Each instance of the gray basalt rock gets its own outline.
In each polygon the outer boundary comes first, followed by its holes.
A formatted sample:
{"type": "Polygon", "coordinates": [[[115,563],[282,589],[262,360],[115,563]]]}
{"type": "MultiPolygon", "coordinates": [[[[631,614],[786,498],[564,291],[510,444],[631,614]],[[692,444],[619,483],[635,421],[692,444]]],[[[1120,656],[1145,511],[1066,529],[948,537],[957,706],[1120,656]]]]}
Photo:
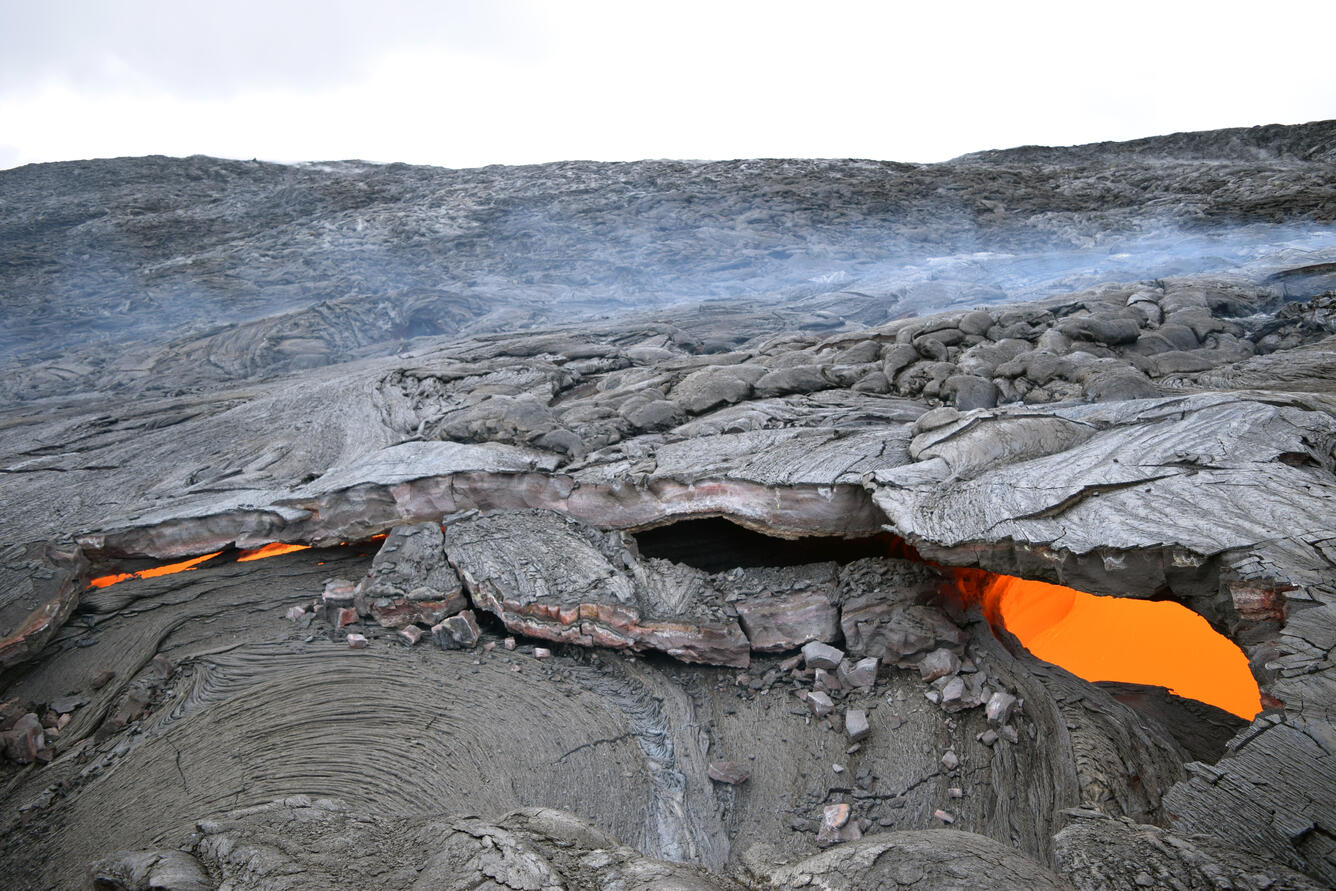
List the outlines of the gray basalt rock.
{"type": "Polygon", "coordinates": [[[964,633],[937,607],[924,602],[933,599],[942,582],[935,572],[922,565],[901,560],[865,560],[849,564],[842,573],[841,590],[846,592],[841,614],[841,626],[849,652],[860,656],[875,657],[886,663],[915,663],[926,654],[940,647],[958,648],[964,641],[964,633]]]}
{"type": "Polygon", "coordinates": [[[960,660],[956,653],[948,649],[940,648],[929,653],[917,664],[923,680],[930,682],[942,677],[955,674],[959,671],[961,664],[960,660]]]}
{"type": "Polygon", "coordinates": [[[834,709],[834,704],[828,693],[821,691],[803,693],[801,697],[811,711],[813,715],[819,718],[830,714],[834,709]]]}
{"type": "Polygon", "coordinates": [[[413,623],[432,625],[468,606],[458,575],[445,559],[442,535],[439,522],[394,527],[384,540],[367,576],[355,586],[355,598],[366,606],[363,612],[373,617],[384,627],[397,629],[413,623]]]}
{"type": "Polygon", "coordinates": [[[480,630],[472,610],[464,610],[457,614],[446,618],[431,628],[432,639],[443,649],[469,649],[476,646],[480,638],[480,630]]]}
{"type": "Polygon", "coordinates": [[[118,851],[90,866],[89,875],[94,887],[108,891],[152,891],[157,888],[166,891],[213,891],[218,887],[197,859],[187,852],[166,850],[118,851]]]}
{"type": "Polygon", "coordinates": [[[675,386],[671,394],[673,402],[690,414],[699,414],[721,405],[739,402],[751,395],[752,387],[767,373],[763,367],[743,365],[739,366],[712,366],[691,373],[675,386]]]}
{"type": "Polygon", "coordinates": [[[100,887],[124,891],[154,888],[189,890],[217,888],[216,875],[226,887],[238,889],[298,889],[364,886],[459,889],[486,887],[533,889],[539,891],[575,886],[592,875],[601,886],[687,888],[705,891],[736,891],[741,886],[696,867],[646,858],[574,814],[535,807],[514,811],[493,822],[474,817],[394,818],[359,814],[341,802],[298,796],[230,813],[223,818],[200,822],[192,851],[152,850],[119,852],[95,863],[89,872],[100,887]]]}
{"type": "Polygon", "coordinates": [[[1224,886],[1254,891],[1281,888],[1297,891],[1314,891],[1325,886],[1299,872],[1254,856],[1247,849],[1221,845],[1201,835],[1184,836],[1160,827],[1115,820],[1093,810],[1074,811],[1072,824],[1054,836],[1058,871],[1079,890],[1114,889],[1133,891],[1167,885],[1206,891],[1224,886]]]}
{"type": "Polygon", "coordinates": [[[940,390],[942,397],[953,402],[959,410],[966,411],[978,408],[993,408],[998,402],[998,389],[993,382],[985,378],[973,375],[952,375],[946,379],[940,390]]]}
{"type": "Polygon", "coordinates": [[[859,709],[850,709],[845,712],[844,726],[846,735],[851,742],[857,742],[865,738],[870,733],[870,729],[866,711],[859,709]]]}
{"type": "Polygon", "coordinates": [[[747,781],[751,772],[742,764],[730,761],[716,761],[710,763],[707,772],[710,779],[714,781],[731,785],[738,785],[747,781]]]}
{"type": "Polygon", "coordinates": [[[1062,321],[1056,330],[1072,339],[1086,340],[1110,346],[1135,343],[1140,335],[1140,329],[1136,322],[1129,319],[1087,317],[1071,317],[1062,321]]]}
{"type": "Polygon", "coordinates": [[[910,832],[878,833],[796,861],[777,863],[772,852],[757,852],[747,858],[748,871],[767,888],[793,888],[814,878],[831,891],[857,891],[864,888],[909,886],[938,887],[984,887],[1022,891],[1067,891],[1067,881],[1005,844],[974,833],[950,829],[933,829],[910,832]]]}
{"type": "Polygon", "coordinates": [[[876,685],[879,661],[876,657],[868,657],[854,661],[845,659],[838,668],[838,676],[841,684],[847,687],[869,689],[876,685]]]}
{"type": "Polygon", "coordinates": [[[755,382],[755,393],[762,398],[798,393],[801,394],[829,388],[832,384],[823,373],[821,366],[815,365],[799,365],[774,370],[764,375],[755,382]]]}
{"type": "Polygon", "coordinates": [[[802,649],[805,665],[811,669],[820,669],[830,671],[836,670],[846,656],[843,650],[815,641],[804,645],[802,649]]]}

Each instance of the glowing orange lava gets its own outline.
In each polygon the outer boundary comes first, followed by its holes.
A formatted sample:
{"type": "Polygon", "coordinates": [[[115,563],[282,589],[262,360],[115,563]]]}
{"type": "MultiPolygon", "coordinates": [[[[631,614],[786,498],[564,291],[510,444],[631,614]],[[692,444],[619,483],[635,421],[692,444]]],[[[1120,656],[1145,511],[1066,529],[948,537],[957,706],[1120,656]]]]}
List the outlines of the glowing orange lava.
{"type": "Polygon", "coordinates": [[[1175,694],[1205,702],[1250,720],[1261,710],[1260,693],[1243,652],[1233,643],[1215,631],[1203,617],[1176,603],[1092,595],[1066,587],[967,569],[954,571],[960,590],[969,600],[980,603],[988,620],[1014,634],[1035,656],[1090,681],[1117,681],[1164,686],[1175,694]]]}
{"type": "Polygon", "coordinates": [[[129,579],[148,578],[188,571],[194,568],[199,564],[219,555],[221,551],[197,557],[184,561],[129,573],[122,573],[103,576],[92,579],[89,583],[89,587],[103,588],[129,579]]]}
{"type": "Polygon", "coordinates": [[[236,562],[247,562],[299,551],[309,549],[310,545],[284,543],[278,542],[273,542],[256,549],[240,551],[236,562]]]}

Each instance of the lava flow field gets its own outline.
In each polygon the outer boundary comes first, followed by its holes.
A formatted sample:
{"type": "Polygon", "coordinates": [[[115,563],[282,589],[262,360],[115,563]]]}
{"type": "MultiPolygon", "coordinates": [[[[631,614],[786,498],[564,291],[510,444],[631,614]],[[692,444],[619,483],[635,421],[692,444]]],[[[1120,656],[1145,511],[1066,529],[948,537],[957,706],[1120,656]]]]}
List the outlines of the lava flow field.
{"type": "Polygon", "coordinates": [[[1336,122],[1314,122],[1065,148],[985,152],[930,166],[861,161],[567,163],[470,171],[347,162],[314,166],[150,157],[0,170],[0,536],[0,874],[12,889],[695,888],[1309,889],[1336,884],[1336,122]]]}

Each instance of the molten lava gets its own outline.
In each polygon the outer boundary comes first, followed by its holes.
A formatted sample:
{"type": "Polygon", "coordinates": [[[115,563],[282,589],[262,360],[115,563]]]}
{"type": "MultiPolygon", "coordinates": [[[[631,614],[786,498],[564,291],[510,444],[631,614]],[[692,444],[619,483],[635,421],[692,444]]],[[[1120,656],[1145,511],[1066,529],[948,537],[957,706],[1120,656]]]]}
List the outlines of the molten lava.
{"type": "Polygon", "coordinates": [[[236,562],[247,562],[299,551],[309,549],[310,545],[273,542],[256,549],[240,551],[236,562]]]}
{"type": "MultiPolygon", "coordinates": [[[[89,587],[101,588],[116,584],[123,581],[161,576],[192,570],[199,564],[218,556],[224,552],[220,551],[179,562],[127,573],[116,573],[94,578],[89,583],[89,587]]],[[[238,552],[237,562],[251,561],[307,549],[311,545],[291,544],[274,542],[255,549],[238,552]]]]}
{"type": "Polygon", "coordinates": [[[1259,689],[1241,649],[1214,630],[1203,617],[1178,604],[1093,595],[1066,587],[968,569],[955,569],[956,584],[967,600],[979,603],[992,626],[1006,628],[1038,658],[1060,666],[1089,681],[1115,681],[1163,686],[1180,696],[1206,702],[1250,720],[1261,710],[1259,689]]]}
{"type": "Polygon", "coordinates": [[[184,561],[129,573],[120,573],[103,576],[92,579],[89,583],[89,587],[103,588],[125,580],[154,577],[182,572],[194,569],[197,565],[220,555],[221,551],[197,557],[184,561]]]}

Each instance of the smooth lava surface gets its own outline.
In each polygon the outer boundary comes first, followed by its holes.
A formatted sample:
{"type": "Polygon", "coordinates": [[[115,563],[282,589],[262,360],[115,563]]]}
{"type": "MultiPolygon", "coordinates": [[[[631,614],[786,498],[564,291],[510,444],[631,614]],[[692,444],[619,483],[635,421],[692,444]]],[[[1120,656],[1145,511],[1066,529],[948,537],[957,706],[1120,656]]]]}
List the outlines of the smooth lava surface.
{"type": "Polygon", "coordinates": [[[1260,692],[1242,649],[1213,629],[1202,616],[1176,603],[1093,595],[1062,586],[999,575],[990,575],[983,593],[986,615],[996,624],[998,620],[1038,658],[1057,665],[1089,681],[1116,681],[1164,686],[1179,696],[1203,701],[1250,720],[1261,710],[1260,692]]]}

